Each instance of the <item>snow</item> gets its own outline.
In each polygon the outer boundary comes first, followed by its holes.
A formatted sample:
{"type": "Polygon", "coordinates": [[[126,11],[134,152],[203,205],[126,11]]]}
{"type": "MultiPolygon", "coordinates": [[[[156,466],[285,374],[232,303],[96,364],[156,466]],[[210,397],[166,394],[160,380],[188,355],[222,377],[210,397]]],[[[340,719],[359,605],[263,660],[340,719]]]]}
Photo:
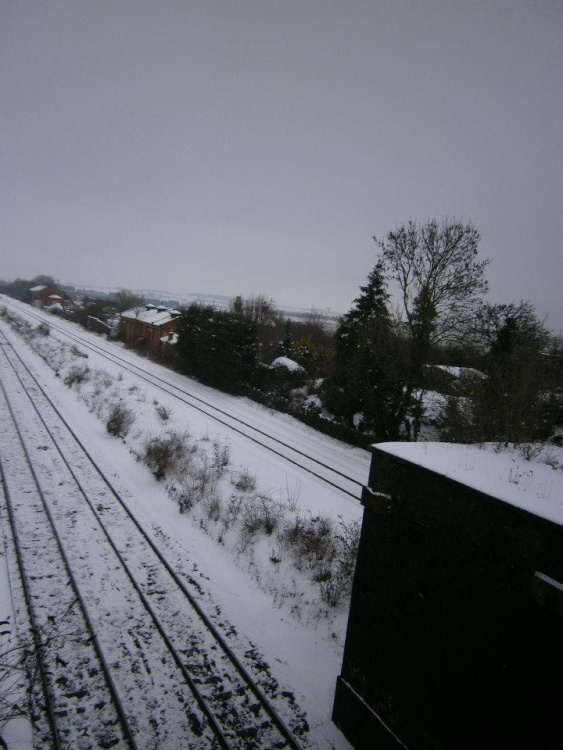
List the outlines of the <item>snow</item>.
{"type": "Polygon", "coordinates": [[[133,308],[121,313],[121,317],[155,325],[161,325],[177,318],[179,313],[176,311],[170,310],[161,306],[157,308],[153,305],[148,305],[133,308]]]}
{"type": "Polygon", "coordinates": [[[447,373],[458,379],[462,379],[464,378],[471,379],[484,378],[485,376],[483,373],[474,368],[462,367],[457,366],[435,365],[435,368],[447,373]]]}
{"type": "Polygon", "coordinates": [[[289,358],[284,356],[280,356],[273,361],[270,366],[270,369],[286,368],[290,372],[304,372],[304,368],[299,364],[293,360],[289,358]]]}
{"type": "Polygon", "coordinates": [[[426,442],[422,443],[387,443],[377,444],[377,449],[409,461],[499,499],[514,506],[558,524],[563,524],[563,448],[554,446],[532,445],[517,447],[502,447],[495,444],[471,445],[426,442]]]}
{"type": "MultiPolygon", "coordinates": [[[[2,533],[0,537],[0,601],[1,605],[0,614],[0,656],[3,664],[10,660],[9,655],[17,644],[17,633],[14,627],[14,615],[12,607],[12,595],[5,560],[4,538],[2,533]]],[[[32,741],[31,726],[24,717],[10,720],[5,726],[0,725],[0,734],[11,750],[27,750],[32,747],[32,741]]],[[[13,684],[14,692],[10,694],[10,698],[15,702],[19,701],[17,690],[23,690],[24,685],[13,684]]],[[[3,681],[1,694],[5,697],[8,686],[3,681]]],[[[12,682],[9,677],[6,682],[12,682]]]]}
{"type": "Polygon", "coordinates": [[[172,345],[176,345],[178,340],[178,334],[176,333],[171,333],[167,335],[160,338],[160,342],[167,343],[172,345]]]}
{"type": "MultiPolygon", "coordinates": [[[[81,352],[79,346],[66,344],[54,328],[59,325],[116,351],[118,347],[66,322],[45,317],[51,323],[51,335],[37,338],[44,360],[30,352],[29,346],[1,320],[0,326],[16,350],[29,362],[44,387],[88,448],[127,499],[141,525],[164,537],[190,574],[196,576],[212,602],[221,609],[223,618],[235,627],[246,649],[249,643],[261,652],[283,689],[292,691],[310,726],[308,747],[344,750],[351,747],[330,720],[336,679],[340,672],[348,609],[347,597],[334,608],[321,602],[318,588],[295,565],[274,535],[260,538],[245,553],[238,551],[233,529],[226,530],[220,543],[218,527],[207,521],[203,512],[196,516],[181,514],[165,488],[135,457],[148,437],[188,429],[198,452],[215,444],[229,446],[232,473],[248,471],[256,477],[257,491],[310,522],[321,516],[330,518],[335,525],[358,523],[363,512],[359,500],[354,500],[257,445],[225,429],[205,415],[92,352],[81,352]],[[122,400],[133,407],[136,419],[125,442],[109,436],[93,405],[96,390],[122,400]],[[65,387],[64,378],[80,367],[89,368],[90,380],[65,387]],[[157,406],[170,413],[164,422],[158,415],[157,406]]],[[[369,452],[347,446],[316,432],[288,416],[275,414],[255,403],[216,392],[191,381],[191,386],[229,413],[241,415],[268,434],[276,434],[305,452],[315,450],[325,462],[367,482],[370,458],[369,452]]],[[[184,380],[182,376],[142,360],[145,368],[176,383],[184,380]]],[[[2,602],[10,602],[10,595],[2,585],[2,602]]],[[[234,492],[227,474],[225,493],[234,492]]],[[[18,316],[28,311],[27,306],[20,306],[18,316]]],[[[135,356],[119,348],[123,357],[135,356]]],[[[41,315],[34,308],[28,314],[41,315]]]]}
{"type": "MultiPolygon", "coordinates": [[[[348,598],[331,608],[321,601],[318,589],[294,563],[275,535],[259,537],[243,552],[232,528],[222,528],[207,517],[202,506],[181,515],[163,480],[159,482],[137,458],[148,438],[187,430],[198,455],[227,446],[230,457],[229,471],[219,483],[224,505],[234,492],[231,481],[245,472],[255,477],[257,492],[289,513],[314,523],[320,517],[329,517],[334,525],[359,523],[362,513],[362,504],[240,435],[162,389],[148,384],[124,366],[132,360],[171,385],[189,384],[191,392],[255,426],[367,484],[370,454],[323,436],[286,415],[274,413],[250,401],[220,393],[163,368],[60,319],[55,320],[30,307],[2,298],[0,302],[37,325],[36,315],[51,323],[51,335],[34,339],[43,359],[31,352],[29,346],[0,319],[0,327],[22,357],[29,361],[40,381],[101,466],[124,495],[140,524],[168,541],[167,552],[198,580],[210,601],[221,609],[222,617],[239,632],[242,650],[250,644],[263,654],[280,686],[293,692],[309,723],[308,747],[348,750],[350,746],[330,720],[337,675],[340,671],[348,611],[348,598]],[[107,409],[106,397],[121,401],[133,410],[135,421],[123,441],[108,435],[103,419],[107,409]],[[65,339],[65,330],[123,357],[124,367],[65,339]],[[88,370],[88,378],[65,387],[65,377],[88,370]]],[[[561,524],[563,519],[563,449],[531,446],[523,449],[429,443],[386,443],[375,446],[561,524]]],[[[2,730],[12,749],[30,750],[29,725],[19,721],[2,730]]],[[[10,590],[0,548],[0,620],[12,619],[10,590]]]]}

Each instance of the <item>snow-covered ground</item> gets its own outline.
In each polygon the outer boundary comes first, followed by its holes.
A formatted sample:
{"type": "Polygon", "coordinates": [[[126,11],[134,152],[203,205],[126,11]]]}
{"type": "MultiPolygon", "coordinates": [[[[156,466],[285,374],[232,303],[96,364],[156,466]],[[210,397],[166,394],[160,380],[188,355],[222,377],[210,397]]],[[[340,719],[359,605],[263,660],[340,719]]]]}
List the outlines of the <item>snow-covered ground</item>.
{"type": "MultiPolygon", "coordinates": [[[[1,320],[2,330],[22,357],[28,360],[40,381],[90,451],[127,497],[142,523],[167,538],[233,627],[264,655],[281,687],[293,692],[310,725],[308,744],[318,748],[349,748],[348,743],[330,721],[336,677],[339,673],[347,618],[348,596],[340,594],[336,603],[328,603],[320,581],[311,580],[314,572],[306,560],[296,558],[282,532],[285,526],[330,524],[334,537],[357,531],[361,513],[361,504],[244,438],[220,427],[209,418],[90,352],[88,356],[53,333],[33,337],[35,348],[42,352],[41,358],[1,320]],[[185,435],[201,470],[219,452],[229,461],[224,474],[208,496],[181,515],[170,491],[177,480],[158,480],[138,458],[150,438],[171,434],[185,435]],[[237,499],[234,482],[247,475],[254,486],[251,494],[261,499],[273,515],[276,528],[269,534],[245,534],[229,512],[237,499]],[[106,430],[108,409],[118,401],[132,410],[134,420],[123,439],[110,436],[106,430]],[[84,366],[89,370],[82,382],[73,379],[84,366]]],[[[302,424],[241,399],[235,399],[239,413],[246,408],[264,432],[274,433],[276,421],[285,435],[291,422],[292,441],[298,434],[304,453],[313,435],[317,450],[324,443],[327,464],[339,453],[339,462],[365,466],[364,482],[368,476],[369,454],[318,435],[302,424]]],[[[29,736],[23,736],[21,727],[9,726],[3,732],[11,747],[29,748],[29,736]]],[[[9,607],[10,597],[3,574],[1,620],[13,620],[9,607]]],[[[225,394],[218,394],[221,408],[225,408],[225,394]]]]}
{"type": "MultiPolygon", "coordinates": [[[[362,511],[359,500],[355,500],[193,408],[90,350],[69,342],[52,328],[50,334],[30,337],[35,351],[1,319],[0,327],[23,358],[29,361],[39,380],[93,455],[128,499],[141,523],[164,537],[239,634],[263,654],[280,686],[294,693],[309,722],[309,747],[343,749],[350,746],[330,720],[336,678],[340,670],[349,599],[341,590],[331,597],[330,583],[338,584],[338,560],[331,560],[331,577],[327,577],[328,564],[315,567],[305,552],[299,557],[288,541],[289,531],[304,528],[312,535],[327,527],[341,556],[358,528],[362,511]],[[168,438],[178,440],[194,458],[189,472],[170,472],[159,481],[142,461],[148,445],[168,438]],[[111,437],[105,428],[111,410],[121,403],[133,420],[122,438],[111,437]],[[256,500],[262,510],[257,518],[244,517],[249,508],[239,503],[242,496],[256,500]],[[207,485],[201,481],[218,462],[226,465],[207,485]],[[179,512],[178,498],[184,491],[185,513],[179,512]],[[236,486],[247,484],[246,492],[236,486]]],[[[563,514],[563,449],[531,447],[499,451],[495,446],[454,446],[435,443],[387,444],[385,449],[562,524],[563,514]]],[[[278,435],[305,453],[309,453],[367,483],[370,453],[346,446],[316,432],[285,415],[279,415],[250,402],[212,391],[190,381],[206,399],[214,398],[218,408],[243,417],[267,434],[278,435]]],[[[31,748],[28,728],[20,722],[3,729],[10,748],[31,748]]],[[[0,569],[1,620],[13,623],[8,582],[4,569],[0,569]]],[[[37,321],[26,314],[26,307],[0,299],[0,308],[4,305],[37,327],[37,321]]],[[[163,369],[143,359],[143,367],[162,378],[163,369]]],[[[170,382],[181,382],[181,375],[166,371],[170,382]]],[[[79,331],[74,326],[54,319],[64,329],[79,331]]],[[[99,345],[102,338],[89,337],[99,345]]],[[[91,336],[80,329],[81,338],[91,336]]]]}

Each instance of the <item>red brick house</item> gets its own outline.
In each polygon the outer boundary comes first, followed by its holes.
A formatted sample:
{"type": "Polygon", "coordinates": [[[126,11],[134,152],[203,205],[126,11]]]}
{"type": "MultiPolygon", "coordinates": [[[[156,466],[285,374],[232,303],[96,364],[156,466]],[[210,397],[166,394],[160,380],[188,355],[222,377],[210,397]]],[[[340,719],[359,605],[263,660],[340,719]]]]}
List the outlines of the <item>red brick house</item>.
{"type": "Polygon", "coordinates": [[[63,293],[51,285],[38,285],[29,289],[31,304],[37,307],[50,306],[57,303],[63,305],[65,298],[63,293]]]}
{"type": "Polygon", "coordinates": [[[147,305],[136,307],[121,313],[120,330],[126,344],[130,346],[146,346],[151,356],[158,356],[176,342],[176,336],[180,314],[179,310],[169,309],[163,306],[147,305]]]}

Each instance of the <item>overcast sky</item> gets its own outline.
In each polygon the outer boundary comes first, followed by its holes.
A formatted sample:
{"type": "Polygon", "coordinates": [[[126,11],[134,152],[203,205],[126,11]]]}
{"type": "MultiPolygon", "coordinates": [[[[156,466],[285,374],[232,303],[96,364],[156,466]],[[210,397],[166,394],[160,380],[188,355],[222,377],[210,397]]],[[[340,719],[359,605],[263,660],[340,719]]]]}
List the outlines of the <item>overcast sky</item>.
{"type": "Polygon", "coordinates": [[[563,2],[559,0],[375,0],[364,1],[134,0],[0,0],[0,88],[1,125],[0,278],[50,274],[62,282],[226,295],[264,293],[282,305],[347,311],[377,259],[373,235],[382,236],[409,219],[461,217],[481,230],[480,255],[495,258],[488,271],[492,302],[530,299],[554,331],[563,328],[563,2]]]}

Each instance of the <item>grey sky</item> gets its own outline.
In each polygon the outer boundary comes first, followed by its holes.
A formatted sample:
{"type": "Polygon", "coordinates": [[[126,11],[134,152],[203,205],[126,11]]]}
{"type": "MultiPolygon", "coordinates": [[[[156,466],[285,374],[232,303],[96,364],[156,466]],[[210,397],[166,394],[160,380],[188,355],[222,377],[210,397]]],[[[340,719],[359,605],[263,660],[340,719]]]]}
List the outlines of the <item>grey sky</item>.
{"type": "Polygon", "coordinates": [[[15,278],[47,273],[67,282],[231,295],[263,292],[281,304],[347,311],[375,261],[374,234],[381,236],[410,218],[459,216],[481,229],[481,254],[495,259],[488,272],[493,302],[530,299],[553,330],[563,329],[563,255],[561,221],[563,214],[563,3],[559,0],[382,0],[341,2],[304,0],[169,1],[1,0],[0,5],[0,87],[1,127],[0,277],[15,278]]]}

